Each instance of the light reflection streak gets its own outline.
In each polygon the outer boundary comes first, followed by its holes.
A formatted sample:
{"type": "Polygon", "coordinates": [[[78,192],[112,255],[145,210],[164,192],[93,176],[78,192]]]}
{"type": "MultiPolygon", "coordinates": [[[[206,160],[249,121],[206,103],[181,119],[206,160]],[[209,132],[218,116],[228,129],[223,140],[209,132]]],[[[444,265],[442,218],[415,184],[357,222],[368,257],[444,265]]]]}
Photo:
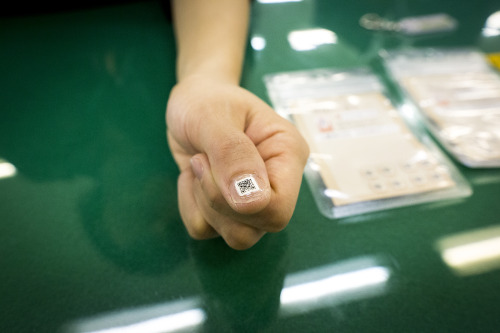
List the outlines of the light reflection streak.
{"type": "Polygon", "coordinates": [[[288,36],[288,40],[292,48],[297,51],[307,51],[316,49],[319,46],[327,44],[335,44],[337,41],[337,35],[332,31],[326,29],[316,28],[318,29],[313,29],[297,30],[291,31],[288,36]]]}
{"type": "Polygon", "coordinates": [[[385,292],[385,288],[391,274],[391,270],[387,267],[383,266],[374,259],[369,257],[363,257],[354,259],[338,264],[315,269],[308,271],[296,273],[287,277],[280,298],[280,311],[282,315],[291,315],[330,306],[336,303],[343,303],[353,301],[357,299],[364,299],[376,296],[385,292]]]}
{"type": "Polygon", "coordinates": [[[199,325],[205,321],[205,312],[201,309],[193,309],[182,312],[152,319],[126,326],[94,331],[92,333],[152,333],[174,332],[183,329],[192,328],[199,325]]]}
{"type": "Polygon", "coordinates": [[[487,228],[470,231],[445,237],[437,241],[437,247],[441,254],[443,261],[458,275],[474,275],[483,273],[500,268],[500,225],[487,228]]]}
{"type": "Polygon", "coordinates": [[[206,321],[206,313],[200,306],[201,302],[197,297],[188,299],[121,311],[102,315],[77,321],[70,324],[63,331],[69,333],[132,333],[189,332],[194,332],[200,329],[202,324],[206,321]]]}
{"type": "Polygon", "coordinates": [[[12,164],[4,160],[0,159],[0,179],[5,178],[9,178],[14,176],[17,174],[17,170],[15,166],[12,164]]]}
{"type": "Polygon", "coordinates": [[[353,272],[336,275],[320,280],[296,286],[286,288],[282,291],[281,298],[281,304],[285,305],[320,299],[323,297],[336,293],[348,291],[382,283],[388,280],[389,274],[388,270],[383,267],[374,267],[353,272]]]}
{"type": "Polygon", "coordinates": [[[450,266],[455,267],[465,266],[480,260],[490,260],[494,258],[500,258],[500,236],[495,238],[489,239],[472,243],[459,246],[444,250],[443,255],[444,259],[450,266]]]}

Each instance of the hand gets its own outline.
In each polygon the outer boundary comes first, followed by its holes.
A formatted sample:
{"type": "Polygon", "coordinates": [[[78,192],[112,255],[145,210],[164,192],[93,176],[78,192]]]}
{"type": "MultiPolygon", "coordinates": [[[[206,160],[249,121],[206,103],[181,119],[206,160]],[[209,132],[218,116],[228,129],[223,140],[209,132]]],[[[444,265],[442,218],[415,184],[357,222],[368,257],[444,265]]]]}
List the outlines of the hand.
{"type": "Polygon", "coordinates": [[[206,239],[220,235],[233,249],[245,249],[251,247],[267,232],[277,232],[286,227],[293,213],[300,187],[304,167],[309,153],[307,145],[299,133],[291,123],[278,115],[264,102],[246,90],[234,84],[194,75],[183,80],[175,86],[170,95],[167,107],[167,133],[170,149],[181,171],[178,181],[178,195],[180,214],[190,236],[196,239],[206,239]],[[260,189],[248,195],[238,193],[235,182],[250,175],[260,189]]]}

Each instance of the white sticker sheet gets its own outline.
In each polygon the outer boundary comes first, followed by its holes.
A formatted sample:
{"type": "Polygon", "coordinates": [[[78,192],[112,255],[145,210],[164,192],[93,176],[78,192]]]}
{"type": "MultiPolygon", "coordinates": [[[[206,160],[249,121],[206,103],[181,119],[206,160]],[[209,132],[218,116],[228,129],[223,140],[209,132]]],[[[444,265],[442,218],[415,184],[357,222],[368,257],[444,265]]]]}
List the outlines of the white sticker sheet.
{"type": "Polygon", "coordinates": [[[399,85],[410,101],[420,109],[421,113],[429,128],[447,149],[453,155],[462,163],[470,167],[500,167],[500,76],[485,55],[478,50],[471,48],[448,49],[444,48],[416,48],[411,49],[387,52],[383,54],[386,66],[395,83],[399,85]]]}
{"type": "Polygon", "coordinates": [[[428,149],[415,137],[387,98],[380,92],[361,93],[341,95],[326,98],[310,99],[289,105],[291,118],[310,146],[312,167],[317,169],[326,187],[325,194],[332,199],[334,206],[339,206],[366,201],[396,197],[448,188],[455,185],[446,166],[440,163],[428,149]]]}
{"type": "Polygon", "coordinates": [[[439,136],[455,154],[461,156],[472,165],[500,161],[500,78],[495,73],[477,72],[475,73],[464,73],[418,76],[402,79],[401,83],[426,116],[436,128],[439,136]]]}

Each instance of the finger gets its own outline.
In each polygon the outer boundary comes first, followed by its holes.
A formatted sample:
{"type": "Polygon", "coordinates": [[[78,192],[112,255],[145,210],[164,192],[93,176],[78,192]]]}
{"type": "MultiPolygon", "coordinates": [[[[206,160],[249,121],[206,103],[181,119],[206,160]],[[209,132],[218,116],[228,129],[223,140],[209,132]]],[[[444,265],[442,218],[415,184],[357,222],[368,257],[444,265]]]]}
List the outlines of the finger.
{"type": "Polygon", "coordinates": [[[280,133],[268,140],[264,141],[258,145],[258,149],[261,153],[264,159],[271,185],[274,193],[279,197],[288,198],[296,196],[300,189],[304,168],[309,155],[309,149],[303,138],[292,133],[280,133]],[[294,149],[289,149],[289,147],[294,147],[294,149]]]}
{"type": "Polygon", "coordinates": [[[202,182],[196,181],[195,180],[193,193],[197,204],[204,219],[225,241],[231,248],[238,250],[242,250],[250,248],[260,240],[265,233],[265,231],[258,229],[238,221],[231,216],[225,215],[214,209],[211,204],[202,188],[202,182]]]}
{"type": "Polygon", "coordinates": [[[221,221],[221,227],[220,234],[226,243],[232,248],[236,250],[245,250],[250,248],[256,244],[267,232],[260,230],[251,227],[244,224],[234,223],[231,221],[223,221],[227,217],[223,217],[221,221]]]}
{"type": "Polygon", "coordinates": [[[243,128],[238,128],[229,124],[217,122],[209,126],[200,133],[203,145],[203,151],[207,154],[214,180],[223,196],[232,209],[242,214],[252,214],[260,211],[268,205],[270,198],[270,186],[265,164],[254,144],[243,131],[243,128]]]}
{"type": "Polygon", "coordinates": [[[285,228],[292,216],[298,197],[303,177],[303,171],[309,155],[309,149],[306,143],[300,135],[300,134],[290,127],[287,131],[277,131],[276,134],[259,143],[257,147],[265,162],[272,190],[272,195],[270,203],[267,208],[257,215],[263,218],[267,216],[265,227],[257,224],[256,226],[264,229],[269,232],[274,232],[279,231],[285,228]]]}
{"type": "Polygon", "coordinates": [[[182,220],[190,236],[195,239],[206,239],[218,236],[217,232],[206,222],[197,205],[193,192],[193,184],[194,176],[190,168],[186,168],[180,175],[178,179],[178,191],[179,209],[182,220]]]}
{"type": "MultiPolygon", "coordinates": [[[[293,156],[282,155],[271,159],[266,162],[268,169],[271,185],[273,189],[272,199],[266,210],[273,213],[262,212],[270,216],[266,221],[266,230],[270,232],[275,232],[280,231],[287,226],[294,212],[301,186],[303,175],[303,165],[297,161],[293,156]]],[[[257,214],[264,217],[265,215],[257,214]]]]}

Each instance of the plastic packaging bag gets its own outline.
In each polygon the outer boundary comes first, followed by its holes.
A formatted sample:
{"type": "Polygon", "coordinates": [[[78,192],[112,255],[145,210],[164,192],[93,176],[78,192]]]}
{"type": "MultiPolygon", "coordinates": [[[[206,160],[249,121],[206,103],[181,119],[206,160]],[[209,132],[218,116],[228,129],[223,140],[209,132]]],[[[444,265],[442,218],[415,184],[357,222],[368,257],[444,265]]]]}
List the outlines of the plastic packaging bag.
{"type": "Polygon", "coordinates": [[[305,171],[305,175],[320,210],[326,217],[337,218],[406,205],[470,195],[470,187],[450,162],[422,131],[418,132],[408,124],[384,93],[384,88],[375,75],[367,67],[347,70],[324,69],[296,72],[270,74],[265,77],[266,86],[272,103],[278,113],[295,124],[310,146],[311,154],[305,171]]]}
{"type": "Polygon", "coordinates": [[[471,48],[452,49],[436,48],[424,48],[393,51],[385,51],[381,54],[389,74],[393,81],[402,88],[403,94],[413,103],[417,106],[426,125],[445,148],[459,161],[468,167],[500,167],[500,77],[490,64],[484,54],[471,48]]]}

